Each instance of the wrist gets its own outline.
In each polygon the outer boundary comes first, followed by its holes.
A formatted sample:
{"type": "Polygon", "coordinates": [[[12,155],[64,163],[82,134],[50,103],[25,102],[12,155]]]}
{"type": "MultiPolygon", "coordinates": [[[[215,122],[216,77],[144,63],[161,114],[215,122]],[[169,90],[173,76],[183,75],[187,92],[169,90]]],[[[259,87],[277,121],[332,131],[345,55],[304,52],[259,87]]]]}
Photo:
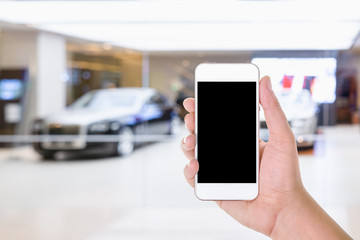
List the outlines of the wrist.
{"type": "Polygon", "coordinates": [[[312,199],[303,186],[302,186],[297,190],[289,194],[284,200],[283,206],[279,212],[276,219],[271,232],[269,236],[273,239],[290,239],[294,237],[294,229],[299,229],[297,225],[299,220],[298,218],[305,212],[306,208],[308,208],[312,205],[308,203],[310,203],[312,199]]]}
{"type": "Polygon", "coordinates": [[[288,200],[283,209],[279,213],[270,235],[271,239],[316,239],[320,240],[337,239],[352,239],[317,203],[302,186],[302,189],[293,194],[288,200]]]}

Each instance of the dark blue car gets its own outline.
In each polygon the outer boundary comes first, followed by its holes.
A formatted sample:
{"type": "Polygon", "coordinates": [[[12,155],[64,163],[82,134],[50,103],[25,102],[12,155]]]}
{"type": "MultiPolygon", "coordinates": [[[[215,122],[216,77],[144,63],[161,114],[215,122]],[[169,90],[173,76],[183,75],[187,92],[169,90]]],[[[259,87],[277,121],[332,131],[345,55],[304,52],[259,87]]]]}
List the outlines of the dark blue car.
{"type": "Polygon", "coordinates": [[[154,89],[148,88],[118,88],[92,91],[85,94],[64,111],[58,114],[34,121],[33,126],[33,134],[41,135],[40,141],[34,144],[34,149],[46,159],[52,159],[57,151],[65,151],[91,155],[96,154],[118,155],[123,156],[132,153],[137,142],[156,140],[159,136],[173,134],[178,130],[180,120],[173,105],[169,100],[154,89]]]}

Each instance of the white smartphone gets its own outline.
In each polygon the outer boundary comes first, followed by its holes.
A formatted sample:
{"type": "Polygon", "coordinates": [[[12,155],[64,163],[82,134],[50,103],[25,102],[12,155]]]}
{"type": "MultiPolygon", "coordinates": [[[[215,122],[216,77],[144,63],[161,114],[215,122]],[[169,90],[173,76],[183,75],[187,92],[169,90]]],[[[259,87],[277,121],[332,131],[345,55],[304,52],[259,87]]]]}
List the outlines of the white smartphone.
{"type": "Polygon", "coordinates": [[[195,155],[199,163],[199,170],[195,179],[195,195],[201,200],[251,200],[256,198],[258,194],[259,164],[259,84],[259,68],[253,64],[210,64],[206,63],[198,66],[195,71],[195,98],[196,102],[195,111],[195,132],[197,140],[195,151],[195,155]]]}

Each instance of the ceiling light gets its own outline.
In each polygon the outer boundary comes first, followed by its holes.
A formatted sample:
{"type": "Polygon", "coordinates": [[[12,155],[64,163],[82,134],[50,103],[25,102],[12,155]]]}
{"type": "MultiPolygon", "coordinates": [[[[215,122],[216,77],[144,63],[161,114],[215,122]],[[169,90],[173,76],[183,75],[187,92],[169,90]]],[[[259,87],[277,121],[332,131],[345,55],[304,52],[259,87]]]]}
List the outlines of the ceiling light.
{"type": "Polygon", "coordinates": [[[108,51],[109,50],[113,49],[112,48],[112,45],[108,43],[104,43],[102,46],[103,49],[108,51]]]}

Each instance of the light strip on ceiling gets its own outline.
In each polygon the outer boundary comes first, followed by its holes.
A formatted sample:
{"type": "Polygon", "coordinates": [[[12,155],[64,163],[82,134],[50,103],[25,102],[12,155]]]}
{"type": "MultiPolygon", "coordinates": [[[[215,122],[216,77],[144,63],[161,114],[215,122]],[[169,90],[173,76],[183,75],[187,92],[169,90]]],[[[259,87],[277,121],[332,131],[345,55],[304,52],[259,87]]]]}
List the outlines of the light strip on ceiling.
{"type": "Polygon", "coordinates": [[[223,1],[52,1],[0,2],[0,20],[14,23],[31,25],[38,29],[86,39],[94,41],[105,42],[120,46],[146,51],[216,50],[320,50],[347,49],[352,45],[360,29],[360,1],[223,1]]]}
{"type": "Polygon", "coordinates": [[[97,24],[88,25],[77,24],[67,25],[59,24],[43,25],[39,28],[43,30],[55,32],[75,37],[83,38],[101,42],[107,42],[111,44],[134,49],[148,51],[176,51],[209,50],[332,50],[347,49],[353,44],[360,27],[359,23],[274,23],[228,23],[206,24],[202,23],[200,24],[97,24]]]}
{"type": "Polygon", "coordinates": [[[141,1],[0,1],[0,19],[16,23],[40,24],[49,23],[114,23],[119,22],[123,23],[130,22],[217,22],[279,21],[281,22],[288,21],[360,21],[360,16],[359,12],[360,6],[360,1],[350,1],[346,0],[340,1],[228,1],[224,0],[214,1],[199,1],[195,0],[191,1],[159,1],[143,0],[141,1]]]}

